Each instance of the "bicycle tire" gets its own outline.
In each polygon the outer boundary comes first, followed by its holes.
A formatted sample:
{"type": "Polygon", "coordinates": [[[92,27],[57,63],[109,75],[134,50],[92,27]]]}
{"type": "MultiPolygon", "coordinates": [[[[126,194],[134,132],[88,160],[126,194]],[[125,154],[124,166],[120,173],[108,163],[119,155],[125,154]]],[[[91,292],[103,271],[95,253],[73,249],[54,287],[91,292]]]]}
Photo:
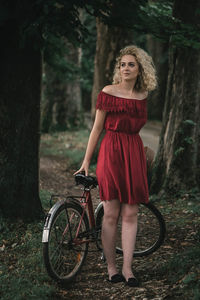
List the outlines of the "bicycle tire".
{"type": "MultiPolygon", "coordinates": [[[[73,203],[63,201],[63,204],[54,209],[58,211],[54,211],[54,216],[50,220],[48,226],[49,230],[49,234],[48,241],[43,243],[43,252],[44,262],[47,272],[51,278],[63,284],[73,281],[75,277],[80,270],[84,262],[87,255],[88,249],[88,242],[77,245],[73,243],[74,236],[75,236],[81,219],[82,217],[79,233],[83,232],[87,232],[89,229],[89,222],[86,213],[84,215],[82,219],[83,210],[80,204],[71,202],[73,203]]],[[[83,237],[79,239],[83,239],[83,237]]]]}
{"type": "MultiPolygon", "coordinates": [[[[160,212],[153,204],[149,202],[148,204],[139,205],[138,222],[138,227],[136,240],[135,249],[133,256],[136,257],[140,257],[149,255],[156,251],[162,244],[164,240],[166,231],[165,222],[160,212]]],[[[100,228],[102,223],[103,217],[104,212],[102,203],[101,202],[99,209],[96,210],[96,226],[100,228]]],[[[123,251],[121,245],[121,222],[119,219],[118,227],[118,231],[116,247],[116,253],[123,254],[123,251]]],[[[102,245],[98,242],[98,248],[102,250],[102,245]]]]}

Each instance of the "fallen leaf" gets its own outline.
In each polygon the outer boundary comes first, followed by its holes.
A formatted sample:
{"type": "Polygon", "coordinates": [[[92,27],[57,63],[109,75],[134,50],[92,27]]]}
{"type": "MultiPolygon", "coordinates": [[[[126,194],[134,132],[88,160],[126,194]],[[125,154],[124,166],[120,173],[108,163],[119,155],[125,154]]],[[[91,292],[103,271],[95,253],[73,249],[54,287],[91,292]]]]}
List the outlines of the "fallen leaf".
{"type": "Polygon", "coordinates": [[[5,246],[4,243],[2,247],[0,247],[0,251],[4,252],[3,251],[5,250],[5,246]]]}

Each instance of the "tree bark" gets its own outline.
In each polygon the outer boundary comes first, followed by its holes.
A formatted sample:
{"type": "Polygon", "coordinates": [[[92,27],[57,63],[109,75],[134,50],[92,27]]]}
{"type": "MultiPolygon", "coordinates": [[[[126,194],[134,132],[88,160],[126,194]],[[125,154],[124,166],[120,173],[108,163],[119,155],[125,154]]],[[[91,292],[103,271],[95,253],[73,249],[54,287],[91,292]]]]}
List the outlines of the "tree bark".
{"type": "Polygon", "coordinates": [[[169,46],[167,42],[162,42],[155,39],[152,36],[148,35],[147,38],[147,48],[149,52],[153,59],[156,68],[158,80],[158,86],[156,90],[151,94],[148,97],[148,118],[151,119],[158,120],[162,120],[165,98],[167,84],[168,70],[168,48],[169,46]]]}
{"type": "MultiPolygon", "coordinates": [[[[81,91],[80,78],[79,74],[76,74],[75,78],[72,80],[67,82],[66,87],[66,92],[67,110],[66,114],[68,127],[75,127],[80,125],[82,121],[82,98],[81,91]]],[[[71,48],[70,52],[68,56],[69,61],[73,61],[74,64],[80,68],[81,64],[81,57],[82,55],[81,48],[76,48],[72,45],[71,48]]]]}
{"type": "Polygon", "coordinates": [[[53,108],[57,98],[57,94],[56,90],[57,82],[55,79],[55,73],[52,69],[48,64],[44,64],[44,70],[46,81],[44,85],[43,83],[43,93],[41,109],[41,130],[43,133],[47,133],[52,129],[53,123],[53,108]]]}
{"type": "Polygon", "coordinates": [[[0,181],[1,201],[0,205],[1,213],[7,217],[16,217],[24,219],[35,219],[42,216],[42,208],[39,196],[39,150],[40,128],[40,108],[41,86],[42,62],[41,50],[34,48],[34,40],[27,42],[22,48],[19,28],[17,22],[9,20],[1,30],[1,46],[0,50],[1,70],[0,106],[1,104],[0,117],[0,181]]]}
{"type": "MultiPolygon", "coordinates": [[[[163,118],[163,126],[161,134],[159,149],[156,158],[151,190],[153,192],[157,192],[162,189],[170,193],[176,193],[182,190],[186,190],[199,186],[199,167],[200,145],[200,100],[199,102],[200,94],[199,84],[200,80],[200,49],[178,47],[171,44],[169,58],[169,72],[165,106],[163,118]]],[[[174,7],[174,16],[180,19],[185,23],[198,24],[196,11],[200,9],[200,0],[194,0],[190,3],[176,0],[174,7]]]]}
{"type": "Polygon", "coordinates": [[[125,46],[130,39],[129,39],[128,35],[128,31],[123,28],[115,27],[110,27],[102,22],[98,17],[96,21],[97,30],[97,34],[96,51],[94,63],[94,76],[92,94],[92,100],[91,113],[92,119],[94,119],[95,113],[95,108],[97,96],[100,91],[104,86],[108,84],[112,84],[112,78],[116,56],[117,56],[120,49],[125,46]]]}

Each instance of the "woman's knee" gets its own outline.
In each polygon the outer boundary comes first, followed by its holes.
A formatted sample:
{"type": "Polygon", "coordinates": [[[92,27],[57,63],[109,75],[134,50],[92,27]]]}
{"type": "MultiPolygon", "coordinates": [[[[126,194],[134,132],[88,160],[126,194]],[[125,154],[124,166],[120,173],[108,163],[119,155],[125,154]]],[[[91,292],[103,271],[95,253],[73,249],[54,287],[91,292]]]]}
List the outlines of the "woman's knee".
{"type": "Polygon", "coordinates": [[[122,218],[122,222],[126,222],[131,223],[137,222],[138,208],[138,206],[136,205],[132,206],[134,205],[128,205],[128,204],[125,206],[123,206],[121,214],[122,218]]]}
{"type": "Polygon", "coordinates": [[[114,202],[110,203],[112,202],[106,203],[104,203],[104,222],[111,224],[117,224],[120,212],[120,203],[116,202],[117,201],[111,200],[114,202]]]}
{"type": "Polygon", "coordinates": [[[119,216],[120,215],[115,212],[107,212],[105,213],[104,214],[104,222],[106,222],[108,224],[117,224],[119,216]]]}

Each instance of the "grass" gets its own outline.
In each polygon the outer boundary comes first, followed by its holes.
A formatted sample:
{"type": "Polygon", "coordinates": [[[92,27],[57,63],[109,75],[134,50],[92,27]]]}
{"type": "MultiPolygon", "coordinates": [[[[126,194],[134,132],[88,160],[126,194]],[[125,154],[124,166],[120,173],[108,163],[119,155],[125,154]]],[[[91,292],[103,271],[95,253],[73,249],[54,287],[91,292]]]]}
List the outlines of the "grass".
{"type": "Polygon", "coordinates": [[[73,164],[76,160],[76,156],[77,154],[80,158],[81,154],[83,156],[89,135],[89,131],[87,129],[83,129],[79,131],[66,131],[58,133],[46,134],[43,135],[41,139],[41,155],[47,155],[66,158],[66,157],[69,158],[73,157],[73,164]]]}
{"type": "MultiPolygon", "coordinates": [[[[82,161],[85,153],[86,147],[90,133],[88,129],[82,128],[84,129],[67,131],[56,133],[46,134],[42,135],[41,139],[40,154],[42,156],[47,156],[63,158],[67,159],[68,167],[75,168],[80,167],[82,161]]],[[[102,136],[94,153],[91,161],[90,168],[91,172],[94,172],[96,168],[96,164],[99,146],[101,142],[102,136]]]]}
{"type": "Polygon", "coordinates": [[[43,135],[41,139],[41,146],[40,148],[41,156],[49,156],[63,158],[67,158],[69,167],[77,167],[81,162],[84,156],[85,151],[89,135],[89,131],[86,129],[82,129],[78,131],[66,131],[58,133],[46,134],[43,135]]]}
{"type": "MultiPolygon", "coordinates": [[[[39,300],[52,299],[53,295],[55,295],[57,289],[56,285],[53,285],[46,273],[44,269],[42,253],[42,244],[41,242],[43,225],[43,221],[28,224],[24,224],[20,219],[12,223],[2,219],[1,222],[0,251],[0,282],[1,280],[0,289],[0,298],[4,300],[20,300],[35,299],[39,300]]],[[[44,206],[46,206],[48,202],[48,192],[42,191],[41,198],[44,206]]]]}

